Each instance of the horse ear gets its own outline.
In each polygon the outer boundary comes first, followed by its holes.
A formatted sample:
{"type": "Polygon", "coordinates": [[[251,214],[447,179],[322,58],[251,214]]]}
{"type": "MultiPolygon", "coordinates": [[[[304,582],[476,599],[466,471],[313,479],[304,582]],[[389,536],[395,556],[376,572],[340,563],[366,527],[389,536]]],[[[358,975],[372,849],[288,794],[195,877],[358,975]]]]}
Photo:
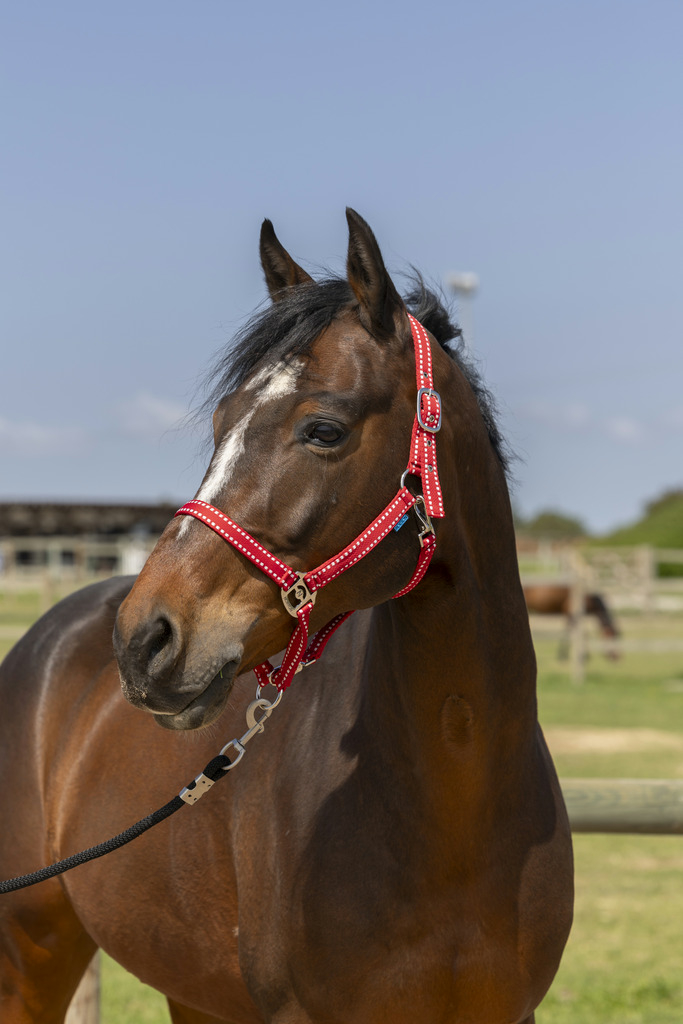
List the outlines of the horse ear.
{"type": "Polygon", "coordinates": [[[360,316],[364,327],[377,338],[383,340],[395,334],[402,315],[405,319],[405,306],[386,269],[378,244],[372,231],[363,218],[352,209],[347,207],[346,214],[349,227],[349,244],[347,264],[347,276],[352,289],[360,305],[360,316]]]}
{"type": "Polygon", "coordinates": [[[268,289],[273,301],[278,301],[285,296],[285,289],[295,286],[315,283],[312,277],[298,265],[284,248],[276,236],[272,223],[269,219],[265,219],[262,224],[260,236],[260,257],[268,289]]]}

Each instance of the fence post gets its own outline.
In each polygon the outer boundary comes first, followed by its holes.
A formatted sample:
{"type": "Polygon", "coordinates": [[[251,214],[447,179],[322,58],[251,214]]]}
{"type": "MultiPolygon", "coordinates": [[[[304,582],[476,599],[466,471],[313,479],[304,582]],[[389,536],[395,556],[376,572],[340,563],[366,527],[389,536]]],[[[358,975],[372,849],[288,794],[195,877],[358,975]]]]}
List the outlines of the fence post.
{"type": "Polygon", "coordinates": [[[657,566],[654,549],[651,545],[643,545],[640,549],[640,568],[642,577],[643,597],[642,612],[649,614],[655,611],[654,586],[657,573],[657,566]]]}
{"type": "Polygon", "coordinates": [[[584,624],[585,602],[584,567],[578,551],[573,550],[571,558],[572,576],[569,599],[570,621],[570,665],[571,677],[574,684],[579,685],[585,681],[585,672],[586,650],[584,624]]]}
{"type": "Polygon", "coordinates": [[[39,591],[39,602],[40,616],[49,611],[55,602],[55,583],[48,569],[41,573],[38,581],[39,591]]]}
{"type": "Polygon", "coordinates": [[[65,1019],[65,1024],[100,1024],[100,954],[96,953],[83,976],[71,1003],[65,1019]]]}

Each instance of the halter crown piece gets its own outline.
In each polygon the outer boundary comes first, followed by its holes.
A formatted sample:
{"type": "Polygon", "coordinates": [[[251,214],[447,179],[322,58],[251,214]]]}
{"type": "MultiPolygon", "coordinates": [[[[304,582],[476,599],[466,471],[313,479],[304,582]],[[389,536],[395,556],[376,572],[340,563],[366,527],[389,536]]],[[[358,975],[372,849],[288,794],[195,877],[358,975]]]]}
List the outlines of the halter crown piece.
{"type": "Polygon", "coordinates": [[[281,692],[289,686],[296,672],[319,659],[328,641],[336,630],[354,611],[349,611],[334,617],[308,641],[310,615],[319,590],[358,562],[394,529],[400,528],[409,510],[414,508],[419,524],[420,553],[411,581],[393,597],[398,598],[412,590],[422,579],[428,568],[435,548],[436,540],[431,519],[445,516],[436,458],[435,435],[441,427],[441,399],[434,387],[430,344],[426,329],[408,313],[414,342],[417,385],[417,409],[412,431],[409,460],[396,495],[372,523],[343,550],[316,568],[305,572],[296,571],[271,553],[246,531],[217,508],[201,500],[193,499],[174,514],[192,516],[208,526],[279,585],[285,608],[297,621],[281,664],[275,668],[266,660],[254,669],[260,689],[272,681],[281,692]],[[403,484],[409,474],[422,479],[422,494],[415,495],[403,484]]]}

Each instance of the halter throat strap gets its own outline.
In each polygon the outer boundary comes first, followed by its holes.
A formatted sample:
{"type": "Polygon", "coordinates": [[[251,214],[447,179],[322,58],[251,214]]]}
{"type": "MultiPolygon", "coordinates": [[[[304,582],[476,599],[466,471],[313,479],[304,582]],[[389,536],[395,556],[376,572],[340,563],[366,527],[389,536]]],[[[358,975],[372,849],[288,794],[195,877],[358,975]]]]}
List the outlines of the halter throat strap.
{"type": "Polygon", "coordinates": [[[280,691],[289,686],[294,676],[301,668],[318,660],[331,636],[353,612],[348,611],[332,619],[308,641],[310,615],[319,590],[356,564],[371,551],[393,530],[402,526],[410,509],[414,509],[420,525],[420,551],[416,567],[410,581],[394,598],[401,597],[418,585],[429,567],[436,541],[431,519],[445,516],[437,466],[435,436],[441,425],[441,399],[434,387],[430,342],[425,328],[408,313],[415,350],[417,393],[417,408],[412,430],[409,461],[397,494],[368,527],[340,552],[316,568],[305,572],[296,571],[265,548],[250,534],[217,508],[199,499],[190,500],[176,512],[176,516],[192,516],[209,527],[280,586],[284,607],[298,621],[280,666],[274,668],[268,660],[254,668],[260,688],[272,681],[280,691]],[[422,479],[422,494],[414,495],[403,483],[408,474],[422,479]]]}

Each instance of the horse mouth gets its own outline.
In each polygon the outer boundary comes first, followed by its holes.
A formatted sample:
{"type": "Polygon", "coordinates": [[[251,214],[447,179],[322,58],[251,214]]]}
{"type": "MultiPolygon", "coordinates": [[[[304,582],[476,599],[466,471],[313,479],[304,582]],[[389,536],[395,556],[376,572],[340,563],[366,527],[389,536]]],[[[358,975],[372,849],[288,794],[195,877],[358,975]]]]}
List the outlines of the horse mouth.
{"type": "Polygon", "coordinates": [[[234,659],[224,665],[222,669],[213,677],[204,690],[192,699],[182,711],[175,713],[154,713],[155,721],[165,729],[176,731],[195,730],[208,726],[218,718],[226,706],[239,665],[239,659],[234,659]]]}

